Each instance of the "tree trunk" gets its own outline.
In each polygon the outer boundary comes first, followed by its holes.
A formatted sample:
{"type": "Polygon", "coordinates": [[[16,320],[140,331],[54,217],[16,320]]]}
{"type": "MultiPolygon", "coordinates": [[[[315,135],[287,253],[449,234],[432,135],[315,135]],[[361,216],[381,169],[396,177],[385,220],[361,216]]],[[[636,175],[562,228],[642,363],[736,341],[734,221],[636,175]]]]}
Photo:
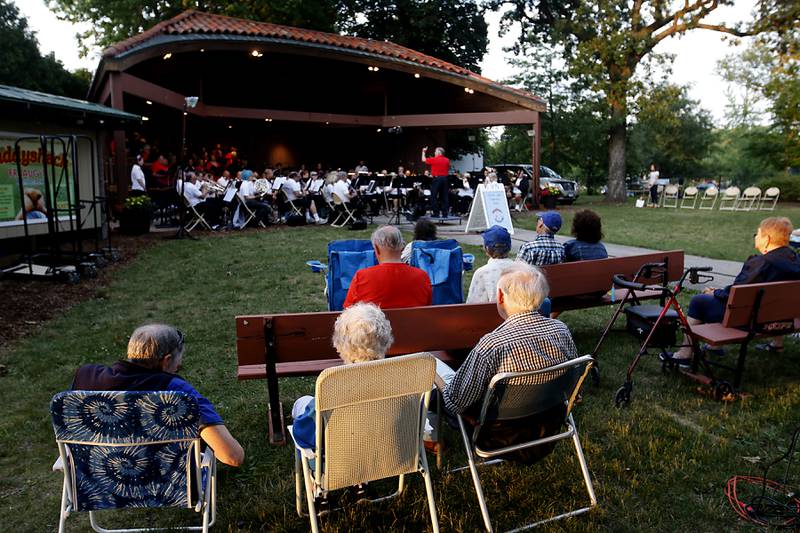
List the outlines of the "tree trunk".
{"type": "Polygon", "coordinates": [[[609,152],[608,184],[608,190],[606,200],[610,202],[624,202],[626,198],[626,188],[625,184],[626,166],[626,146],[627,138],[626,109],[619,107],[615,107],[612,111],[612,123],[610,131],[608,148],[609,152]]]}

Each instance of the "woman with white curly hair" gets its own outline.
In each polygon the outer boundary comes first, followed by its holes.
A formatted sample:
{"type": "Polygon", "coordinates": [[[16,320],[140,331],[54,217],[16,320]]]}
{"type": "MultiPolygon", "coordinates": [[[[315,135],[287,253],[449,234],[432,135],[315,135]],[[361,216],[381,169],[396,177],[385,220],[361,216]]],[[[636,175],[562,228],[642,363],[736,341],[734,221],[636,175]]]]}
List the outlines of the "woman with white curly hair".
{"type": "MultiPolygon", "coordinates": [[[[370,303],[356,303],[342,312],[335,323],[332,341],[334,347],[345,364],[354,364],[383,359],[393,340],[390,323],[379,307],[370,303]]],[[[294,404],[292,411],[294,440],[304,448],[316,449],[316,439],[315,401],[313,396],[301,396],[294,404]]]]}

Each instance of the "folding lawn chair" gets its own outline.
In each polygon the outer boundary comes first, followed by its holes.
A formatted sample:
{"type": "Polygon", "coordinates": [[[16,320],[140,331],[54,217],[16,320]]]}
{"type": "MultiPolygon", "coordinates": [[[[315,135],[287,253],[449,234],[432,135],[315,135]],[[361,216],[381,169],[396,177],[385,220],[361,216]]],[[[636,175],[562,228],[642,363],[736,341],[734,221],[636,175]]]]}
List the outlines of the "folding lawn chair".
{"type": "Polygon", "coordinates": [[[236,222],[235,226],[242,229],[247,227],[255,218],[258,222],[258,225],[262,228],[267,228],[263,221],[257,218],[255,212],[253,212],[247,204],[241,193],[237,193],[236,197],[238,204],[236,212],[234,215],[234,219],[236,222]]]}
{"type": "Polygon", "coordinates": [[[727,188],[720,199],[719,208],[720,211],[725,210],[729,210],[733,211],[738,203],[741,191],[738,187],[733,186],[727,188]]]}
{"type": "MultiPolygon", "coordinates": [[[[299,515],[304,517],[303,492],[304,487],[312,533],[319,532],[317,501],[331,491],[395,476],[399,477],[398,490],[393,494],[368,500],[374,502],[390,499],[403,492],[405,474],[419,472],[424,479],[433,532],[439,532],[431,478],[423,441],[427,409],[435,373],[435,358],[429,354],[415,354],[326,369],[318,377],[315,390],[316,412],[316,449],[301,448],[295,440],[295,468],[296,508],[299,515]]],[[[293,426],[288,426],[289,433],[294,441],[293,426]]]]}
{"type": "Polygon", "coordinates": [[[710,187],[704,190],[703,195],[700,200],[700,203],[698,209],[701,210],[713,210],[716,204],[717,200],[719,196],[719,190],[715,187],[710,187]]]}
{"type": "Polygon", "coordinates": [[[327,287],[328,311],[339,311],[343,309],[343,305],[352,279],[357,271],[378,264],[371,242],[367,240],[342,240],[340,241],[331,241],[328,245],[328,270],[326,280],[327,287]]]}
{"type": "Polygon", "coordinates": [[[458,242],[452,239],[447,240],[427,241],[414,241],[412,245],[412,251],[409,265],[423,269],[429,276],[433,290],[432,299],[433,305],[453,304],[464,303],[462,278],[463,270],[463,252],[458,242]]]}
{"type": "Polygon", "coordinates": [[[670,184],[664,187],[662,195],[662,206],[666,208],[677,208],[678,204],[679,188],[675,185],[670,184]]]}
{"type": "Polygon", "coordinates": [[[594,361],[590,355],[581,357],[539,370],[496,374],[491,380],[482,401],[480,415],[474,428],[469,432],[462,416],[458,417],[459,427],[465,447],[470,470],[486,530],[490,533],[493,529],[477,468],[477,466],[498,463],[497,457],[533,447],[546,445],[572,437],[573,443],[590,502],[589,506],[570,511],[520,527],[514,531],[537,526],[549,522],[585,513],[597,505],[597,500],[574,420],[571,411],[581,386],[594,361]],[[483,426],[492,421],[510,421],[525,418],[557,408],[560,404],[565,406],[564,417],[565,430],[556,434],[495,449],[482,449],[478,444],[483,426]],[[482,458],[476,462],[475,456],[482,458]]]}
{"type": "Polygon", "coordinates": [[[757,187],[753,186],[745,189],[736,203],[735,210],[740,211],[746,211],[757,210],[761,195],[761,190],[757,187]]]}
{"type": "Polygon", "coordinates": [[[198,225],[205,227],[208,231],[213,231],[213,229],[200,212],[184,198],[183,199],[185,209],[188,216],[184,223],[184,228],[188,234],[198,225]]]}
{"type": "Polygon", "coordinates": [[[199,433],[199,411],[196,398],[179,392],[71,391],[55,394],[51,403],[51,414],[60,456],[52,469],[63,471],[64,475],[58,532],[64,533],[66,520],[71,512],[88,511],[91,527],[100,533],[156,531],[150,528],[104,530],[96,521],[95,511],[129,508],[150,508],[183,507],[202,514],[202,525],[182,527],[177,529],[206,532],[214,524],[216,508],[216,461],[212,450],[208,447],[202,454],[199,433]]]}
{"type": "Polygon", "coordinates": [[[332,191],[332,195],[334,206],[334,211],[337,215],[331,223],[331,227],[342,227],[354,221],[355,221],[355,216],[353,211],[349,207],[347,202],[342,201],[338,194],[332,191]],[[343,221],[339,222],[341,218],[343,221]]]}
{"type": "Polygon", "coordinates": [[[681,201],[680,208],[689,209],[694,209],[697,203],[698,197],[699,196],[697,187],[692,186],[685,188],[684,192],[683,197],[681,201]],[[691,202],[691,205],[688,204],[691,202]]]}
{"type": "Polygon", "coordinates": [[[766,210],[773,211],[775,208],[777,203],[780,196],[780,189],[777,187],[771,187],[766,190],[761,198],[758,203],[758,210],[766,210]]]}
{"type": "Polygon", "coordinates": [[[280,192],[283,196],[285,202],[290,208],[291,212],[295,215],[304,216],[303,210],[294,203],[294,201],[289,199],[288,195],[285,190],[281,187],[280,192]]]}

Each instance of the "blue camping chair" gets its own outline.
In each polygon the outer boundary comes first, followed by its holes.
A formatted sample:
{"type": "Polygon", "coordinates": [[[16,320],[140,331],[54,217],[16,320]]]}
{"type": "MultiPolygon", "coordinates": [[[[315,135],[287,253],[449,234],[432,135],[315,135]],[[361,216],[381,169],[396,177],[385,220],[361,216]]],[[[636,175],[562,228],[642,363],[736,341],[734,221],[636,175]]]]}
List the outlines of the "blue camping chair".
{"type": "Polygon", "coordinates": [[[423,269],[429,276],[433,290],[432,305],[455,304],[464,302],[462,278],[463,254],[459,244],[453,239],[446,240],[426,241],[414,241],[409,265],[423,269]]]}
{"type": "Polygon", "coordinates": [[[377,264],[377,260],[370,240],[344,240],[330,242],[328,246],[328,261],[327,284],[328,311],[338,311],[342,310],[352,279],[357,271],[377,264]]]}
{"type": "Polygon", "coordinates": [[[196,399],[181,392],[70,391],[57,394],[52,398],[51,415],[60,457],[52,469],[64,472],[64,478],[58,532],[64,533],[66,519],[71,512],[88,511],[91,527],[100,532],[123,531],[127,533],[156,530],[147,528],[109,530],[98,525],[95,515],[96,511],[129,508],[153,508],[176,507],[190,508],[202,515],[202,525],[174,528],[207,532],[215,520],[216,496],[216,464],[213,452],[209,447],[202,454],[199,433],[199,411],[196,399]]]}

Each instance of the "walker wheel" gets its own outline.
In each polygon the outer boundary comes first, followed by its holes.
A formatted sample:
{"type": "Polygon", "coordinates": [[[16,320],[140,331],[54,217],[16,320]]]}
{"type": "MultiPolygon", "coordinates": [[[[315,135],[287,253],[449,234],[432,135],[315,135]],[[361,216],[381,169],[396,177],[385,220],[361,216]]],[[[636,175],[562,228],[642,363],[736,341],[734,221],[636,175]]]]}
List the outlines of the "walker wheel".
{"type": "Polygon", "coordinates": [[[721,401],[730,401],[734,399],[735,395],[734,388],[730,382],[723,380],[716,382],[714,386],[714,396],[716,400],[721,401]]]}
{"type": "Polygon", "coordinates": [[[99,275],[96,267],[93,263],[85,262],[79,264],[78,269],[80,274],[88,278],[95,278],[99,275]]]}
{"type": "Polygon", "coordinates": [[[619,408],[620,407],[629,405],[631,394],[631,389],[630,385],[626,383],[626,384],[619,388],[616,393],[615,398],[615,407],[619,408]]]}
{"type": "Polygon", "coordinates": [[[70,285],[76,285],[80,280],[80,273],[73,271],[63,272],[62,271],[61,276],[62,281],[70,285]]]}
{"type": "Polygon", "coordinates": [[[101,255],[98,255],[93,257],[94,263],[97,268],[104,268],[108,265],[108,261],[105,257],[101,255]]]}
{"type": "Polygon", "coordinates": [[[590,372],[590,376],[594,385],[599,387],[600,383],[600,372],[599,368],[596,364],[591,367],[590,372]]]}

